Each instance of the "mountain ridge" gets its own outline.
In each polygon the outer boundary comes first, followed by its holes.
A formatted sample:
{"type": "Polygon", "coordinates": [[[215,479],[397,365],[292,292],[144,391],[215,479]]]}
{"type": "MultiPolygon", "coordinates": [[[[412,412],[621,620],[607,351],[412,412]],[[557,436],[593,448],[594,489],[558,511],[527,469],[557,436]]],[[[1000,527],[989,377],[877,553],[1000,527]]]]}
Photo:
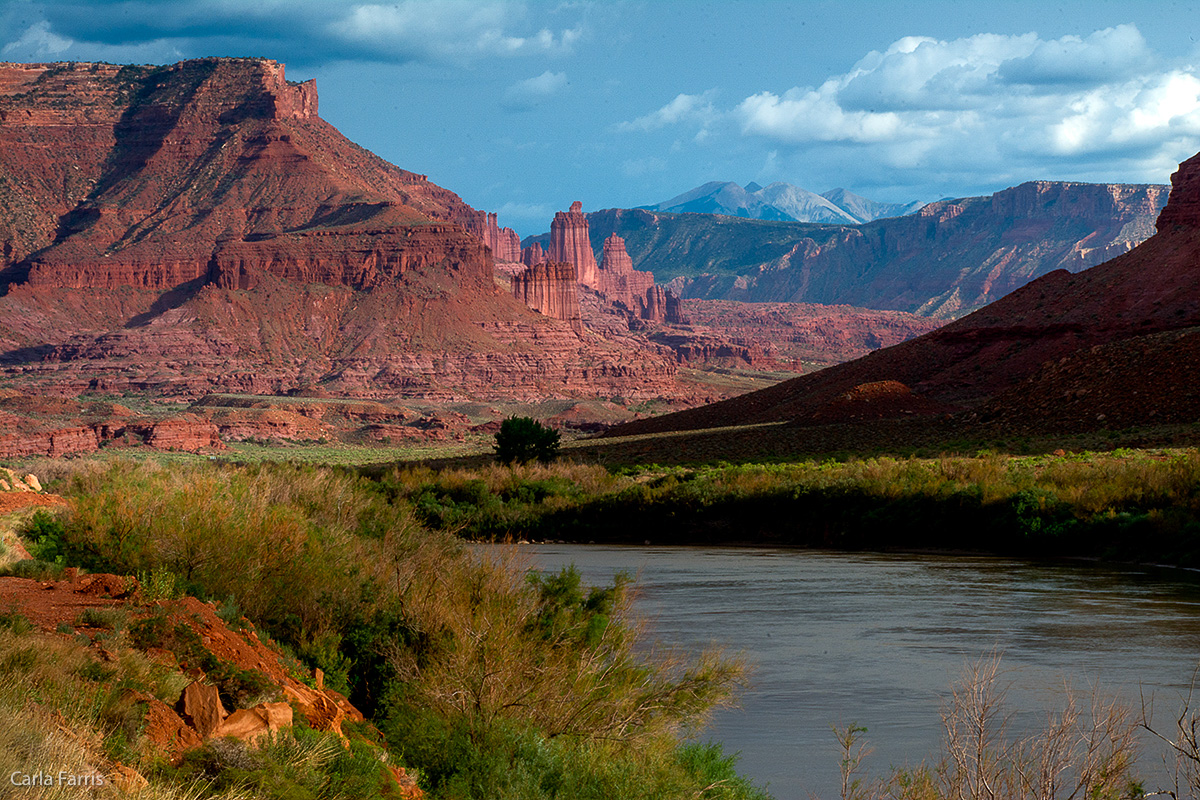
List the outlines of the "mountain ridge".
{"type": "Polygon", "coordinates": [[[882,218],[913,213],[925,204],[920,202],[901,204],[878,203],[840,188],[818,194],[786,182],[773,182],[765,188],[754,182],[741,186],[733,182],[711,181],[660,203],[636,207],[643,210],[673,213],[705,213],[753,219],[834,224],[860,224],[882,218]]]}
{"type": "Polygon", "coordinates": [[[899,404],[902,413],[940,415],[954,411],[965,423],[1000,423],[1009,431],[1030,427],[1064,433],[1135,423],[1193,421],[1200,412],[1200,392],[1188,379],[1200,356],[1200,154],[1182,163],[1172,178],[1171,198],[1157,221],[1155,235],[1125,254],[1076,274],[1058,268],[986,307],[923,336],[846,363],[723,402],[621,426],[609,434],[624,435],[781,421],[800,426],[828,423],[836,413],[845,421],[854,407],[862,418],[872,391],[916,399],[899,404]]]}

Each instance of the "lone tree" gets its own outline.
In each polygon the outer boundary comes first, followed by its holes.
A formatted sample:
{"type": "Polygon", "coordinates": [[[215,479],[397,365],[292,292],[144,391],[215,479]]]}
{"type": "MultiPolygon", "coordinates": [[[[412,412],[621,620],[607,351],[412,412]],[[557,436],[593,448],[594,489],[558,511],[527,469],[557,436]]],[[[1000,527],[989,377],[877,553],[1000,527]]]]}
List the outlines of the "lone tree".
{"type": "Polygon", "coordinates": [[[560,448],[560,436],[558,432],[545,426],[532,418],[512,416],[504,420],[495,436],[494,448],[497,461],[506,464],[514,463],[525,464],[535,459],[544,464],[550,463],[558,456],[560,448]]]}

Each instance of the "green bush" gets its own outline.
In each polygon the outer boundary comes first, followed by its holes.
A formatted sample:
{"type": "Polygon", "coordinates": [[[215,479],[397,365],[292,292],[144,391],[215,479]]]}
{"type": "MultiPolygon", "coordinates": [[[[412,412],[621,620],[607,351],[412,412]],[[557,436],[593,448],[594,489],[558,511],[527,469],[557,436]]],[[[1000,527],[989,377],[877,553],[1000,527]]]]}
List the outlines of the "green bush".
{"type": "Polygon", "coordinates": [[[558,457],[560,448],[560,436],[558,432],[545,426],[531,418],[513,416],[504,420],[495,436],[494,448],[497,461],[503,464],[525,464],[535,460],[548,465],[558,457]]]}
{"type": "Polygon", "coordinates": [[[44,510],[38,510],[23,526],[20,533],[30,543],[29,552],[39,561],[58,564],[63,563],[65,528],[57,517],[44,510]]]}

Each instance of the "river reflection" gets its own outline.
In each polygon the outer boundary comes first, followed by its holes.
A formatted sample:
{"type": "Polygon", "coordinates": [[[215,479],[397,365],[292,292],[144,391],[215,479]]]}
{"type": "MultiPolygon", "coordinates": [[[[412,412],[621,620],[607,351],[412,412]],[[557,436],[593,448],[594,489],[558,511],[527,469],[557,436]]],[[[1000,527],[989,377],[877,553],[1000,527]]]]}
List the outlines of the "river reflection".
{"type": "MultiPolygon", "coordinates": [[[[782,800],[837,797],[838,755],[829,725],[855,723],[866,726],[873,753],[865,764],[872,774],[886,773],[890,765],[915,764],[938,754],[941,727],[938,709],[967,662],[1000,649],[1018,724],[1032,724],[1061,693],[1065,681],[1085,690],[1095,683],[1136,703],[1141,690],[1156,695],[1162,723],[1168,724],[1200,658],[1200,588],[1185,574],[1027,563],[996,558],[860,554],[802,550],[530,545],[521,548],[537,569],[556,570],[573,562],[589,584],[607,583],[618,570],[638,576],[637,610],[649,619],[651,634],[661,642],[697,648],[714,641],[746,654],[756,670],[740,709],[719,712],[705,736],[723,741],[728,752],[741,751],[740,769],[782,800]]],[[[1141,771],[1155,784],[1161,765],[1145,757],[1141,771]]]]}

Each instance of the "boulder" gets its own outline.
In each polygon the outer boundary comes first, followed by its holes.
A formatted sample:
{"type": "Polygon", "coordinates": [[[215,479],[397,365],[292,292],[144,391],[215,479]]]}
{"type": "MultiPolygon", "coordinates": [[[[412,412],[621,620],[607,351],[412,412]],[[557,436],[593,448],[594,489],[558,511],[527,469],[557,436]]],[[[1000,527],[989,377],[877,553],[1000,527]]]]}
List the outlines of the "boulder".
{"type": "Polygon", "coordinates": [[[185,688],[176,706],[177,713],[203,738],[208,738],[223,725],[228,716],[220,700],[217,687],[194,682],[185,688]]]}

